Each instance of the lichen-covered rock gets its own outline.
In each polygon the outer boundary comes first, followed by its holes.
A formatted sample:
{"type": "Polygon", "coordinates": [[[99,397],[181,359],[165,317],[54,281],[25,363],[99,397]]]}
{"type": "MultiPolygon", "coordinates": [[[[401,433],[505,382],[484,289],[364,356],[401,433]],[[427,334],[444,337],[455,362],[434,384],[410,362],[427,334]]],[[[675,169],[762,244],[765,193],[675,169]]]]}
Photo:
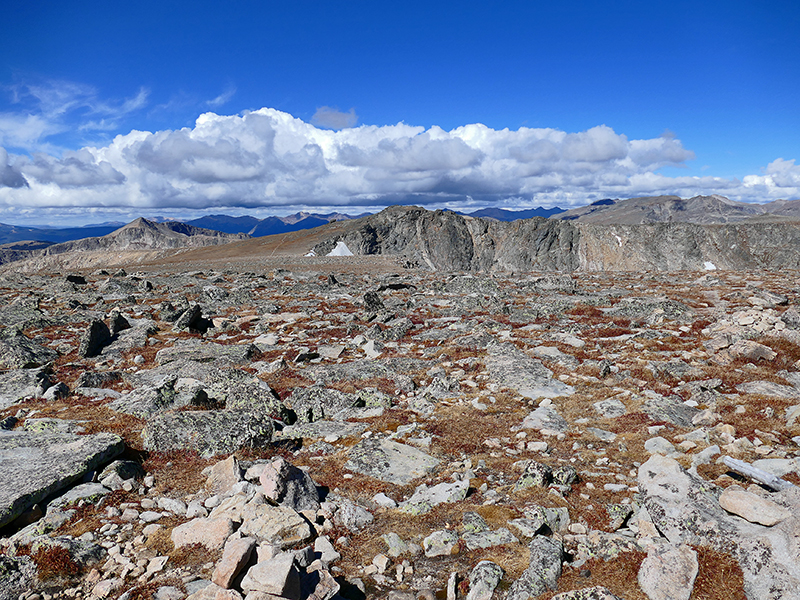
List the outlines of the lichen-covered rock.
{"type": "Polygon", "coordinates": [[[419,485],[413,495],[406,501],[400,504],[400,511],[413,515],[418,515],[430,512],[432,508],[440,504],[457,502],[466,498],[469,486],[469,481],[465,479],[452,482],[444,482],[430,487],[424,484],[419,485]]]}
{"type": "Polygon", "coordinates": [[[515,492],[516,491],[532,487],[546,487],[552,479],[553,473],[549,466],[530,460],[514,487],[515,492]]]}
{"type": "Polygon", "coordinates": [[[182,411],[160,414],[152,418],[144,428],[141,435],[145,449],[154,451],[193,450],[205,457],[232,453],[239,449],[248,447],[253,448],[264,447],[271,441],[274,430],[272,420],[268,417],[242,411],[220,410],[216,411],[182,411]]]}
{"type": "Polygon", "coordinates": [[[536,597],[548,590],[555,590],[562,571],[563,546],[560,541],[542,536],[538,536],[531,541],[529,546],[530,556],[530,562],[528,567],[520,578],[512,584],[506,597],[507,600],[526,600],[531,597],[536,597]]]}
{"type": "Polygon", "coordinates": [[[269,416],[286,421],[290,419],[289,412],[280,399],[277,393],[264,381],[240,369],[232,368],[211,370],[204,381],[204,388],[208,396],[218,403],[224,405],[225,409],[247,411],[269,416]]]}
{"type": "MultiPolygon", "coordinates": [[[[770,527],[748,522],[737,516],[729,515],[720,505],[718,499],[721,491],[715,486],[684,471],[675,460],[655,454],[639,468],[638,483],[644,497],[643,504],[657,530],[674,545],[709,546],[719,551],[729,553],[737,559],[744,575],[747,598],[771,600],[800,599],[800,571],[796,558],[800,553],[800,519],[795,511],[790,517],[770,527]]],[[[796,487],[770,495],[776,503],[791,507],[800,507],[800,495],[796,487]]]]}
{"type": "Polygon", "coordinates": [[[11,599],[19,597],[20,594],[31,589],[36,577],[36,567],[30,557],[24,556],[12,557],[0,555],[0,598],[7,598],[11,599]]]}
{"type": "Polygon", "coordinates": [[[7,524],[29,507],[79,479],[87,472],[110,460],[123,451],[124,445],[122,438],[114,434],[106,433],[80,436],[66,433],[34,433],[15,430],[0,432],[0,526],[7,524]]]}
{"type": "Polygon", "coordinates": [[[110,403],[108,408],[144,419],[148,418],[165,411],[177,407],[178,394],[176,393],[175,386],[177,379],[172,376],[155,385],[143,386],[131,391],[110,403]]]}
{"type": "Polygon", "coordinates": [[[325,419],[344,420],[349,410],[360,405],[365,405],[357,395],[345,393],[335,389],[318,386],[296,389],[292,394],[289,400],[292,409],[296,415],[298,423],[307,423],[325,419]]]}
{"type": "Polygon", "coordinates": [[[372,438],[367,438],[352,448],[349,453],[350,459],[345,465],[346,469],[384,481],[400,485],[406,485],[414,479],[424,476],[435,468],[439,461],[415,448],[389,440],[383,440],[372,438]]]}
{"type": "Polygon", "coordinates": [[[470,588],[466,600],[490,600],[494,591],[500,582],[504,573],[503,569],[499,565],[487,560],[483,560],[478,563],[474,569],[470,572],[469,579],[470,588]]]}
{"type": "Polygon", "coordinates": [[[485,360],[485,364],[493,380],[506,387],[513,389],[522,396],[533,399],[573,395],[575,389],[553,378],[553,373],[538,360],[532,358],[512,344],[508,343],[493,343],[487,349],[488,355],[485,360]]]}
{"type": "Polygon", "coordinates": [[[590,588],[584,588],[579,590],[575,590],[554,595],[550,600],[621,600],[620,598],[609,591],[608,589],[603,586],[595,586],[590,588]]]}

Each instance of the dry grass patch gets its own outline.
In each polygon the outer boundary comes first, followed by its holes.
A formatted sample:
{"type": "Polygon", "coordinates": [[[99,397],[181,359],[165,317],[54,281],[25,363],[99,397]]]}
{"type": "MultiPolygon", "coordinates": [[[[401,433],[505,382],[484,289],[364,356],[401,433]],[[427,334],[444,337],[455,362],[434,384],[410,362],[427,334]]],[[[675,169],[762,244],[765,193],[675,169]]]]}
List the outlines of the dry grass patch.
{"type": "Polygon", "coordinates": [[[717,551],[707,547],[694,547],[698,554],[699,571],[691,598],[693,600],[745,600],[743,573],[737,561],[728,554],[717,551]]]}
{"type": "Polygon", "coordinates": [[[155,478],[155,485],[151,493],[164,496],[177,497],[196,492],[204,486],[206,478],[202,473],[203,469],[227,457],[224,456],[209,459],[201,458],[196,451],[184,450],[182,451],[160,452],[149,453],[142,466],[148,474],[152,474],[155,478]]]}
{"type": "Polygon", "coordinates": [[[138,585],[127,591],[127,600],[153,600],[158,589],[163,586],[172,586],[185,591],[184,583],[178,578],[165,578],[152,581],[148,583],[138,585]]]}
{"type": "Polygon", "coordinates": [[[717,406],[717,412],[722,416],[723,422],[733,425],[736,431],[736,437],[748,437],[752,442],[755,437],[759,437],[763,443],[771,443],[758,432],[786,431],[786,421],[784,417],[786,407],[796,404],[796,400],[749,395],[744,395],[738,403],[745,406],[747,412],[737,413],[734,406],[729,404],[717,406]],[[765,409],[772,409],[773,414],[770,418],[764,413],[765,409]]]}
{"type": "Polygon", "coordinates": [[[52,545],[41,545],[32,553],[30,546],[22,546],[17,548],[16,554],[20,556],[26,555],[30,557],[36,566],[40,580],[45,581],[62,578],[70,579],[83,574],[83,568],[72,557],[68,549],[56,544],[52,545]]]}
{"type": "Polygon", "coordinates": [[[627,600],[648,600],[639,587],[637,577],[640,566],[646,556],[645,552],[622,552],[614,558],[607,561],[599,558],[591,558],[579,568],[568,568],[563,571],[562,576],[559,580],[557,590],[548,592],[538,597],[538,600],[548,600],[557,594],[574,590],[601,585],[607,588],[616,595],[627,600]]]}

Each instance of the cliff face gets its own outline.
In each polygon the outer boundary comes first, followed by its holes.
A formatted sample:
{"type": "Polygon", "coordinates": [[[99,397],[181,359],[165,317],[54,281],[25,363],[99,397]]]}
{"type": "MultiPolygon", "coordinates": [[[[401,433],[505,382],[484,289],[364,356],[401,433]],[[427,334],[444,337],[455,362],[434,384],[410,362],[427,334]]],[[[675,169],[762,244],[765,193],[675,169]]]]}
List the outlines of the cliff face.
{"type": "Polygon", "coordinates": [[[317,255],[327,254],[340,241],[344,241],[354,254],[402,255],[411,265],[446,271],[497,271],[692,270],[717,267],[721,269],[796,268],[800,265],[800,223],[742,223],[718,225],[706,225],[687,223],[657,223],[638,225],[602,225],[536,218],[511,222],[500,222],[461,216],[451,212],[429,211],[420,208],[392,207],[377,214],[355,221],[347,232],[331,237],[317,245],[314,250],[317,255]]]}

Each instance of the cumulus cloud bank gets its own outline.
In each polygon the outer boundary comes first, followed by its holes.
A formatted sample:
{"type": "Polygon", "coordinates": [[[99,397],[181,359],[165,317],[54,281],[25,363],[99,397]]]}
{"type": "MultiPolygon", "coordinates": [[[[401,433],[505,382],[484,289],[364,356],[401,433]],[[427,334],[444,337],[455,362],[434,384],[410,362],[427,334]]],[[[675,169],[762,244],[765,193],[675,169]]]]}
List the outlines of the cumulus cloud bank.
{"type": "Polygon", "coordinates": [[[449,130],[404,125],[346,127],[338,130],[321,128],[274,109],[267,108],[228,117],[209,112],[199,116],[193,128],[155,132],[133,131],[101,147],[89,147],[57,157],[47,153],[13,156],[0,151],[0,210],[70,207],[148,209],[273,208],[371,206],[406,203],[471,206],[497,204],[520,208],[536,204],[569,207],[603,197],[633,197],[638,195],[720,193],[737,200],[763,200],[800,196],[800,167],[792,160],[775,160],[761,174],[745,177],[742,181],[710,177],[668,177],[657,171],[664,166],[680,166],[695,156],[670,133],[653,139],[632,140],[603,125],[576,134],[553,129],[494,130],[478,123],[449,130]]]}

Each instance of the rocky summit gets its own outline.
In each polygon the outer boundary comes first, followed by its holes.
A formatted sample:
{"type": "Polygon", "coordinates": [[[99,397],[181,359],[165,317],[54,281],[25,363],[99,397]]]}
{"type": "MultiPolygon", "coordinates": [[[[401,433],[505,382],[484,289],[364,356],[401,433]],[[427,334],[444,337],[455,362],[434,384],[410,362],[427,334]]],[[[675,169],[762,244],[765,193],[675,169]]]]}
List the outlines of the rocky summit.
{"type": "MultiPolygon", "coordinates": [[[[56,274],[4,272],[0,296],[0,600],[301,600],[678,599],[800,599],[800,273],[789,269],[650,271],[591,271],[580,249],[594,228],[550,221],[495,226],[436,213],[416,214],[412,231],[439,231],[439,241],[400,247],[376,219],[333,226],[334,236],[314,238],[320,255],[343,240],[354,255],[245,263],[193,269],[180,263],[56,274]],[[479,236],[503,229],[542,268],[476,269],[504,264],[502,243],[489,258],[479,236]],[[411,265],[368,255],[402,253],[411,265]]],[[[202,249],[231,260],[225,246],[202,249]]],[[[393,231],[412,227],[408,210],[393,231]]]]}

